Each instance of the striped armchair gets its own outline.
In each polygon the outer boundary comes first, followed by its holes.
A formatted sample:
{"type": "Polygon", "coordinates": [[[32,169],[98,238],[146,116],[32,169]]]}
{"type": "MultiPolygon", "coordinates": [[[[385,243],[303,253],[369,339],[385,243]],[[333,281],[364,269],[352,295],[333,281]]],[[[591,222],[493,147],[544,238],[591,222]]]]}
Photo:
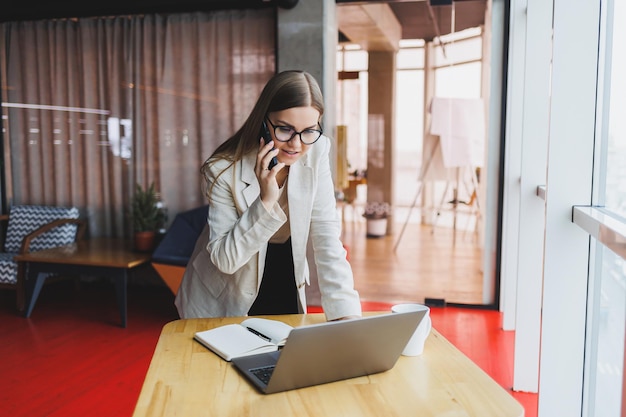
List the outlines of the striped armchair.
{"type": "Polygon", "coordinates": [[[26,273],[24,265],[13,260],[15,255],[46,249],[71,243],[82,238],[85,231],[85,223],[79,219],[79,210],[75,207],[63,207],[28,205],[16,205],[11,208],[9,214],[0,215],[0,221],[7,222],[3,250],[0,254],[0,288],[14,288],[16,292],[16,302],[18,311],[23,311],[25,304],[25,285],[26,273]]]}

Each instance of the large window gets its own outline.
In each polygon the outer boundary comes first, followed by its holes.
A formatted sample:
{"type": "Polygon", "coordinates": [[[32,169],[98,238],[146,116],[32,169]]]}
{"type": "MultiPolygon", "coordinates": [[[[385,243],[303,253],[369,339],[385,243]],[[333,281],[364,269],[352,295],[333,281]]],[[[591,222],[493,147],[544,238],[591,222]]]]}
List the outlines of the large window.
{"type": "Polygon", "coordinates": [[[626,20],[626,6],[624,1],[615,1],[611,24],[612,30],[609,52],[610,74],[611,74],[608,94],[609,98],[608,119],[608,143],[606,167],[606,197],[605,206],[626,218],[626,117],[626,78],[622,75],[626,73],[626,51],[622,42],[626,37],[626,28],[624,24],[626,20]]]}
{"type": "MultiPolygon", "coordinates": [[[[429,110],[424,107],[424,90],[425,40],[402,40],[396,58],[396,117],[395,176],[396,200],[393,205],[404,207],[411,206],[419,184],[419,175],[422,162],[422,154],[424,135],[424,112],[429,110]]],[[[348,143],[347,152],[351,170],[367,170],[367,73],[368,57],[367,52],[354,45],[342,45],[337,54],[338,71],[340,75],[337,92],[338,104],[338,124],[347,126],[348,143]]],[[[435,74],[435,90],[437,96],[459,98],[480,98],[482,93],[481,79],[482,75],[482,40],[480,28],[473,28],[443,36],[435,42],[433,61],[435,74]]],[[[439,184],[438,197],[443,191],[445,184],[439,184]]]]}
{"type": "MultiPolygon", "coordinates": [[[[589,416],[617,417],[621,415],[623,386],[626,319],[626,269],[625,250],[614,252],[619,246],[612,246],[621,239],[617,229],[617,239],[607,239],[602,232],[594,237],[596,271],[592,275],[589,304],[591,321],[588,330],[588,353],[586,385],[590,388],[585,409],[589,416]]],[[[626,70],[626,51],[621,43],[626,37],[626,4],[622,1],[605,1],[603,5],[614,13],[604,12],[607,24],[603,25],[606,39],[606,54],[600,60],[600,70],[606,75],[599,94],[598,102],[609,106],[601,114],[602,124],[600,138],[604,144],[598,149],[606,149],[595,156],[600,167],[594,181],[601,188],[596,205],[604,206],[611,221],[620,227],[622,231],[626,230],[626,118],[626,81],[622,75],[626,70]]],[[[599,228],[605,228],[607,224],[600,224],[599,228]]]]}

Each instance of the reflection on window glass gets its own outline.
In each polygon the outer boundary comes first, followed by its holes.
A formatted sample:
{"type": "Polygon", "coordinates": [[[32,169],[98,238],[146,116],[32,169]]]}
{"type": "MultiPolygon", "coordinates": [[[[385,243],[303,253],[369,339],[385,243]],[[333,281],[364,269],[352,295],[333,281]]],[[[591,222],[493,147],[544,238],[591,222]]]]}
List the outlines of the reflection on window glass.
{"type": "MultiPolygon", "coordinates": [[[[626,260],[606,248],[602,248],[596,259],[600,260],[601,269],[598,298],[593,310],[597,316],[597,327],[593,332],[590,366],[591,397],[590,414],[605,417],[616,417],[621,416],[622,389],[624,362],[626,302],[626,260]]],[[[604,205],[612,211],[626,217],[626,117],[626,78],[622,76],[626,70],[626,51],[623,47],[623,40],[626,36],[626,28],[623,24],[626,19],[626,2],[618,0],[613,2],[614,11],[608,14],[609,19],[613,19],[612,32],[607,34],[607,63],[610,74],[610,88],[607,92],[609,98],[607,138],[605,198],[604,205]]]]}
{"type": "Polygon", "coordinates": [[[597,356],[594,363],[595,371],[595,415],[606,417],[620,416],[622,387],[622,376],[624,353],[625,316],[626,310],[626,261],[609,250],[605,248],[602,252],[602,266],[599,314],[596,348],[597,356]]]}
{"type": "Polygon", "coordinates": [[[626,26],[622,24],[626,19],[626,1],[614,1],[613,28],[611,53],[612,57],[609,119],[608,134],[607,175],[606,184],[606,207],[626,217],[626,117],[626,78],[622,75],[626,73],[626,51],[621,40],[626,39],[626,26]]]}

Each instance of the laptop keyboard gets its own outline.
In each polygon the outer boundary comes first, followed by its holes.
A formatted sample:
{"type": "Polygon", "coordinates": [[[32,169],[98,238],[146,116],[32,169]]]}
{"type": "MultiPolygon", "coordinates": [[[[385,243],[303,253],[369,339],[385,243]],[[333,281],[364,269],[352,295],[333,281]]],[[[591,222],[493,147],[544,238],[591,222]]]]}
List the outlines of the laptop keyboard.
{"type": "Polygon", "coordinates": [[[274,365],[270,366],[262,367],[258,368],[250,369],[250,372],[257,377],[260,381],[266,385],[268,384],[275,367],[274,365]]]}

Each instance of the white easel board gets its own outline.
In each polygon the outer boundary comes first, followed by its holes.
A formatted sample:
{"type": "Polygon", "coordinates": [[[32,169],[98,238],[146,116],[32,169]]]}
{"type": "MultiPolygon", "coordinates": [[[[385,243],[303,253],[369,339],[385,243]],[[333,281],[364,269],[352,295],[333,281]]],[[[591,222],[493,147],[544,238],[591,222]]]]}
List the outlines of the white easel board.
{"type": "Polygon", "coordinates": [[[485,142],[485,125],[484,104],[482,99],[450,98],[434,97],[431,103],[431,119],[430,134],[439,136],[444,167],[448,168],[465,167],[482,167],[484,162],[485,142]]]}

